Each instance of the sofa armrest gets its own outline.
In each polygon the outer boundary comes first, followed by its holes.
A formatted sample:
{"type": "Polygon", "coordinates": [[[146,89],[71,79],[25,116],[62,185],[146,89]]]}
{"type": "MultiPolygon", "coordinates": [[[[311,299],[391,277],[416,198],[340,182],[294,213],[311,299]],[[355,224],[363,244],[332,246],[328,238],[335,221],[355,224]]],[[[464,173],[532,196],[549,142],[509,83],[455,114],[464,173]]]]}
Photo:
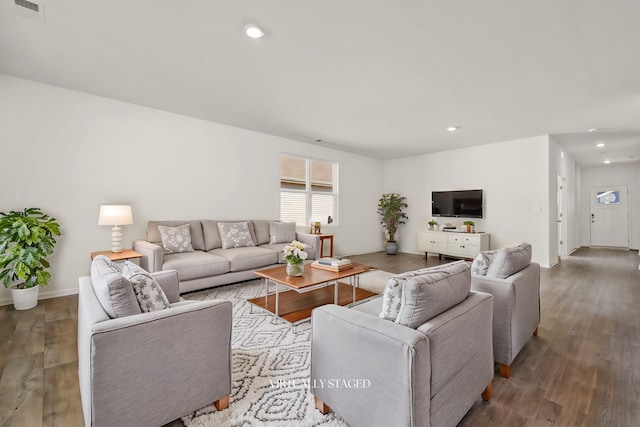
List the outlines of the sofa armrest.
{"type": "Polygon", "coordinates": [[[231,389],[231,305],[229,301],[213,300],[174,304],[168,309],[98,322],[90,326],[90,355],[89,372],[84,375],[84,381],[90,381],[90,407],[89,412],[93,425],[162,425],[175,419],[176,414],[186,414],[205,406],[229,394],[231,389]],[[170,396],[165,393],[168,386],[172,391],[170,396]]]}
{"type": "Polygon", "coordinates": [[[350,424],[357,425],[428,425],[430,406],[430,372],[429,343],[425,335],[413,329],[360,312],[336,305],[328,305],[314,309],[312,316],[311,363],[311,392],[330,407],[350,424]]]}
{"type": "Polygon", "coordinates": [[[296,232],[296,240],[297,240],[314,248],[315,256],[314,260],[321,258],[320,249],[320,237],[315,234],[296,232]]]}
{"type": "Polygon", "coordinates": [[[144,240],[135,240],[132,246],[133,250],[142,254],[143,255],[140,259],[140,266],[150,273],[162,270],[164,252],[161,246],[144,240]]]}
{"type": "Polygon", "coordinates": [[[476,291],[487,292],[494,296],[493,330],[494,352],[494,359],[501,364],[510,365],[513,360],[538,326],[540,322],[540,266],[536,263],[532,263],[524,269],[505,279],[491,278],[473,275],[471,279],[471,288],[476,291]]]}
{"type": "Polygon", "coordinates": [[[163,290],[168,299],[169,303],[174,303],[180,301],[179,292],[179,280],[178,275],[176,270],[164,270],[151,273],[152,277],[156,280],[163,290]]]}

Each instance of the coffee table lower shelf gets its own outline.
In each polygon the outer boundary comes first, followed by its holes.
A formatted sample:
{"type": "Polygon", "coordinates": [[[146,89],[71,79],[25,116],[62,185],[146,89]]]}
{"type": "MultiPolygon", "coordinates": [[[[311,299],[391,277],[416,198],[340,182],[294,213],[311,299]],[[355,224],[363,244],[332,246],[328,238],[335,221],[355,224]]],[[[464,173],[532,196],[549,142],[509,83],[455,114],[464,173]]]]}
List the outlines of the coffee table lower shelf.
{"type": "MultiPolygon", "coordinates": [[[[330,285],[312,291],[301,293],[291,290],[279,292],[279,298],[278,317],[292,324],[296,324],[301,322],[310,318],[313,309],[320,306],[334,303],[334,286],[330,285]]],[[[250,303],[275,315],[275,294],[268,294],[265,303],[265,296],[261,296],[256,298],[248,299],[250,303]]],[[[353,287],[348,284],[339,282],[338,295],[338,305],[345,306],[353,303],[353,287]]],[[[378,294],[359,288],[355,288],[355,301],[361,301],[377,295],[378,294]]]]}

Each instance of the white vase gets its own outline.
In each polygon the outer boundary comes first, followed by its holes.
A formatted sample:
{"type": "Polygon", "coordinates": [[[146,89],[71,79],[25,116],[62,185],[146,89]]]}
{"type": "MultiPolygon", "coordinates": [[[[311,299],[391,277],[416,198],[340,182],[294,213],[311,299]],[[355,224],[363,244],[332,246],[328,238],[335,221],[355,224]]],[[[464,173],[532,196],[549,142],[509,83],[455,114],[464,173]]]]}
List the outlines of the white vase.
{"type": "Polygon", "coordinates": [[[36,286],[29,288],[20,289],[16,287],[18,285],[14,285],[10,287],[14,306],[16,310],[25,310],[33,308],[37,305],[38,301],[39,290],[39,286],[36,286]]]}
{"type": "Polygon", "coordinates": [[[304,265],[303,263],[299,263],[295,264],[293,263],[287,262],[286,271],[287,275],[294,277],[298,277],[303,275],[304,273],[304,265]]]}

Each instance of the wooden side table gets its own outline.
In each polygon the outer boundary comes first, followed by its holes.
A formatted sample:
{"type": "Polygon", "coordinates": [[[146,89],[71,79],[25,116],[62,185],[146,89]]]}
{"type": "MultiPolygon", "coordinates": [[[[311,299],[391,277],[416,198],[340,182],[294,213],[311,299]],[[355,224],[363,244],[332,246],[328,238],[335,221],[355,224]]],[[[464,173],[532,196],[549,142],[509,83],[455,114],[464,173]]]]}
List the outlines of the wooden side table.
{"type": "Polygon", "coordinates": [[[329,240],[330,248],[330,257],[333,257],[333,243],[334,235],[332,234],[321,234],[319,235],[320,241],[320,251],[319,258],[323,257],[324,255],[324,242],[325,240],[329,240]]]}
{"type": "Polygon", "coordinates": [[[91,252],[91,257],[92,261],[97,255],[103,255],[107,257],[112,261],[120,261],[132,259],[141,258],[143,255],[131,249],[125,249],[121,252],[115,253],[111,251],[101,251],[91,252]]]}

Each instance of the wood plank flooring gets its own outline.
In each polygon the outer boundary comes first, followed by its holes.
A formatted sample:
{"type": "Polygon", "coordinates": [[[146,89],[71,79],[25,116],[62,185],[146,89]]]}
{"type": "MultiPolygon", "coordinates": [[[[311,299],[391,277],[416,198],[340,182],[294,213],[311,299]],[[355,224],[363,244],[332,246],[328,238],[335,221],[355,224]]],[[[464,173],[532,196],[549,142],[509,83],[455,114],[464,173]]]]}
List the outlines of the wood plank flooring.
{"type": "MultiPolygon", "coordinates": [[[[584,248],[565,258],[557,267],[542,270],[541,296],[542,302],[542,317],[539,336],[531,339],[513,363],[511,379],[507,380],[495,374],[493,385],[493,397],[488,404],[479,400],[461,422],[460,426],[575,426],[640,426],[640,277],[638,252],[584,248]]],[[[40,301],[35,309],[16,312],[11,305],[0,307],[0,426],[84,426],[80,402],[77,375],[77,295],[40,301]]],[[[376,266],[380,269],[397,273],[426,266],[447,262],[431,255],[426,263],[421,256],[404,254],[387,257],[383,252],[350,257],[353,261],[376,266]]],[[[177,420],[169,426],[182,426],[181,421],[177,420]]]]}

